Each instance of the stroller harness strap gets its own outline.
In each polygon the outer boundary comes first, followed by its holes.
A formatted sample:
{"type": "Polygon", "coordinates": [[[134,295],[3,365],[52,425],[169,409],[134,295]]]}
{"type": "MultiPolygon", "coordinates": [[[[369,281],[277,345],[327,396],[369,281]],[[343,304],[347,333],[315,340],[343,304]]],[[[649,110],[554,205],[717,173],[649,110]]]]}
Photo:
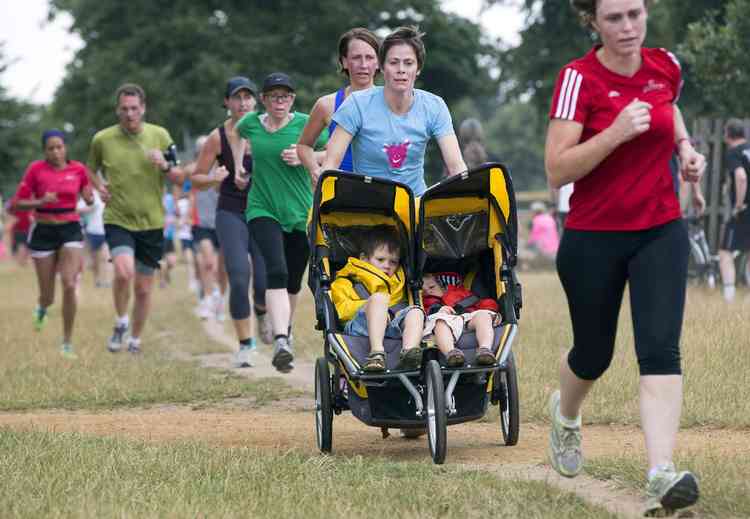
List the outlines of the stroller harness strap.
{"type": "MultiPolygon", "coordinates": [[[[364,284],[355,278],[351,276],[345,277],[351,282],[354,290],[361,299],[366,300],[370,297],[371,293],[364,284]]],[[[391,318],[393,318],[397,312],[409,306],[408,302],[402,300],[402,302],[392,305],[388,308],[388,312],[391,318]]]]}

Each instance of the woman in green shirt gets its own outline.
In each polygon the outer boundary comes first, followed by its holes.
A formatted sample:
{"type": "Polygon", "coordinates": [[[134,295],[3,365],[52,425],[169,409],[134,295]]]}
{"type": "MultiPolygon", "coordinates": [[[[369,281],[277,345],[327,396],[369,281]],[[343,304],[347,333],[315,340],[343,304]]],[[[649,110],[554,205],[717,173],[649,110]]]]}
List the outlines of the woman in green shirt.
{"type": "MultiPolygon", "coordinates": [[[[287,74],[273,73],[265,78],[260,99],[267,113],[248,112],[236,125],[234,132],[251,145],[254,162],[252,187],[249,194],[246,215],[251,231],[265,260],[267,275],[266,301],[270,316],[274,337],[273,365],[282,373],[292,370],[293,352],[291,341],[291,321],[310,252],[306,232],[306,222],[312,202],[312,195],[310,175],[301,164],[297,155],[296,144],[308,119],[308,115],[291,111],[295,96],[293,83],[287,74]]],[[[245,151],[241,140],[236,138],[233,148],[236,164],[243,163],[239,159],[245,151]]],[[[241,190],[245,181],[244,171],[239,170],[235,180],[241,190]]],[[[326,131],[316,145],[323,146],[328,137],[326,131]]]]}

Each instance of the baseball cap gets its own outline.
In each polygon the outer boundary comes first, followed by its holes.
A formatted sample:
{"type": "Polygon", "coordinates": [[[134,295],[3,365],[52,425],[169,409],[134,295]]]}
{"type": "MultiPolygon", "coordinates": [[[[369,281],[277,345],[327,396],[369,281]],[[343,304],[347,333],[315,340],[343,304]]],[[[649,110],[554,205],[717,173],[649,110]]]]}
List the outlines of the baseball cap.
{"type": "Polygon", "coordinates": [[[256,93],[257,89],[256,85],[249,79],[243,76],[236,76],[229,79],[226,85],[225,96],[226,98],[230,97],[235,94],[239,91],[243,89],[249,90],[253,97],[257,97],[256,93]]]}
{"type": "Polygon", "coordinates": [[[276,72],[268,75],[265,79],[263,83],[263,87],[262,91],[265,92],[277,87],[283,87],[287,88],[292,91],[295,90],[292,82],[288,75],[280,72],[276,72]]]}

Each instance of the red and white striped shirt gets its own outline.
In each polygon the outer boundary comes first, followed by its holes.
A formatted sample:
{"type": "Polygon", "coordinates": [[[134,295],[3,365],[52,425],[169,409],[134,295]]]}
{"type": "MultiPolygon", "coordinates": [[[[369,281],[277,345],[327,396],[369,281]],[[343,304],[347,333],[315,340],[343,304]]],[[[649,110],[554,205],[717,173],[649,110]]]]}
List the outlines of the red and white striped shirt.
{"type": "Polygon", "coordinates": [[[597,46],[583,57],[568,64],[559,73],[549,114],[549,118],[579,122],[583,127],[580,142],[585,142],[610,126],[624,107],[636,98],[652,105],[650,130],[621,145],[587,175],[576,181],[565,226],[570,229],[611,231],[640,230],[660,225],[680,217],[681,213],[669,167],[669,161],[674,149],[674,104],[678,99],[682,83],[680,65],[674,55],[663,49],[642,48],[642,67],[631,77],[622,76],[604,67],[596,56],[597,46]]]}

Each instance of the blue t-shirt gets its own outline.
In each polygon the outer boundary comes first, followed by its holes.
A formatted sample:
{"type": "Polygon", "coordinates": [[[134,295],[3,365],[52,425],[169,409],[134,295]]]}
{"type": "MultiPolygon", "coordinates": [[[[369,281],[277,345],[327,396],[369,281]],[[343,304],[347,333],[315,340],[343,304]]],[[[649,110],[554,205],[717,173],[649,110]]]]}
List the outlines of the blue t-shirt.
{"type": "Polygon", "coordinates": [[[353,136],[352,149],[354,171],[364,175],[398,181],[408,185],[416,196],[421,196],[426,188],[424,177],[424,159],[427,143],[432,138],[438,139],[444,136],[454,134],[450,113],[443,99],[426,91],[415,89],[413,105],[405,115],[394,114],[385,101],[383,87],[375,87],[367,90],[352,93],[332,116],[334,121],[353,136]]]}

